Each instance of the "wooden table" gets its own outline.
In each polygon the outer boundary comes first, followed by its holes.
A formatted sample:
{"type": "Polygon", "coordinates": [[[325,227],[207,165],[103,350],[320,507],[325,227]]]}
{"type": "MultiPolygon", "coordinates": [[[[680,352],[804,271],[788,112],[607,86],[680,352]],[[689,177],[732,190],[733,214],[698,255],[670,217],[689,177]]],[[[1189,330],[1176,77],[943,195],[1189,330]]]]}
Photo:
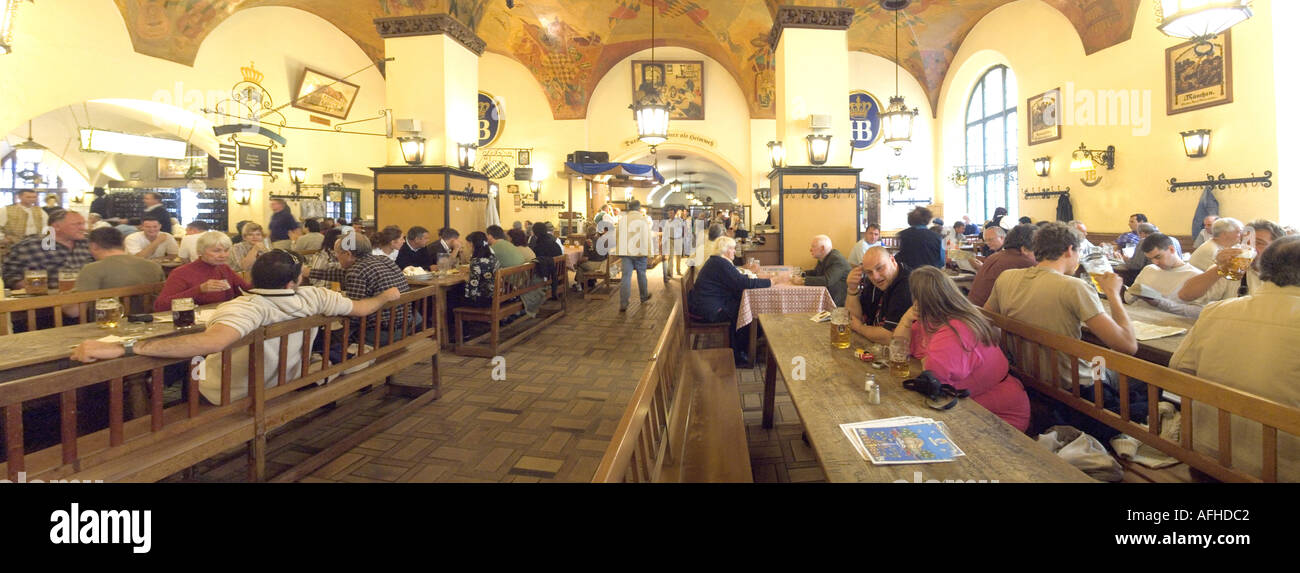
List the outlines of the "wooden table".
{"type": "MultiPolygon", "coordinates": [[[[72,349],[83,341],[113,335],[125,338],[134,337],[141,340],[203,331],[202,324],[187,330],[178,330],[169,322],[156,322],[150,323],[124,323],[116,329],[104,329],[93,323],[45,329],[0,337],[0,382],[62,369],[70,366],[72,349]]],[[[154,313],[154,317],[170,317],[170,313],[154,313]]],[[[216,305],[206,305],[199,310],[214,309],[216,305]]]]}
{"type": "MultiPolygon", "coordinates": [[[[747,289],[743,292],[736,324],[737,330],[749,324],[763,313],[813,313],[832,310],[836,307],[827,288],[823,286],[806,286],[790,284],[789,267],[762,267],[758,276],[765,278],[770,278],[774,281],[771,287],[756,289],[747,289]]],[[[755,324],[749,329],[748,355],[751,362],[745,366],[751,368],[756,366],[757,348],[759,325],[755,324]]]]}
{"type": "Polygon", "coordinates": [[[865,339],[854,333],[854,344],[848,349],[832,349],[828,324],[810,322],[810,314],[763,314],[758,318],[767,334],[769,349],[763,404],[763,427],[772,427],[776,373],[782,376],[827,478],[833,482],[874,482],[942,480],[996,480],[1002,482],[1088,482],[1092,479],[970,399],[964,399],[955,407],[944,412],[928,408],[922,395],[903,389],[900,381],[891,376],[888,369],[878,370],[854,357],[853,348],[867,344],[865,339]],[[956,445],[967,454],[952,462],[896,465],[876,465],[864,459],[854,448],[838,425],[905,415],[933,418],[947,423],[956,445]],[[863,386],[866,373],[874,373],[881,388],[881,405],[868,404],[863,386]],[[803,379],[793,376],[796,357],[804,358],[803,379]]]}
{"type": "Polygon", "coordinates": [[[438,332],[439,348],[446,348],[450,345],[447,330],[447,290],[452,287],[467,282],[468,273],[459,269],[456,273],[445,276],[438,276],[425,280],[417,280],[408,278],[408,283],[414,287],[437,286],[435,301],[435,315],[438,332]]]}
{"type": "MultiPolygon", "coordinates": [[[[1125,305],[1125,310],[1130,319],[1161,326],[1171,326],[1189,329],[1196,323],[1194,319],[1179,316],[1155,309],[1144,302],[1140,301],[1130,305],[1125,305]]],[[[1182,334],[1138,342],[1139,348],[1135,357],[1167,367],[1172,356],[1186,336],[1186,332],[1182,334]]],[[[1103,342],[1084,327],[1084,339],[1089,342],[1105,346],[1103,342]]],[[[1109,314],[1108,304],[1105,311],[1109,314]]]]}

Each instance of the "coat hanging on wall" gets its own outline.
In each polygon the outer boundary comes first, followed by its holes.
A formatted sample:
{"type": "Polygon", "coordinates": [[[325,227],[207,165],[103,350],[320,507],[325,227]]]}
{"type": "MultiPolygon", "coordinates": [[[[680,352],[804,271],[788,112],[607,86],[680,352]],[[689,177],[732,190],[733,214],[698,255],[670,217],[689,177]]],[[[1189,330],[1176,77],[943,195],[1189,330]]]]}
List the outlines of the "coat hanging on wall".
{"type": "Polygon", "coordinates": [[[1068,192],[1058,196],[1058,203],[1056,213],[1057,221],[1068,222],[1074,219],[1073,211],[1068,192]]]}
{"type": "Polygon", "coordinates": [[[1192,223],[1192,229],[1191,236],[1195,237],[1199,234],[1203,227],[1203,221],[1206,216],[1219,214],[1219,205],[1217,199],[1214,195],[1212,186],[1206,186],[1196,209],[1192,223]]]}

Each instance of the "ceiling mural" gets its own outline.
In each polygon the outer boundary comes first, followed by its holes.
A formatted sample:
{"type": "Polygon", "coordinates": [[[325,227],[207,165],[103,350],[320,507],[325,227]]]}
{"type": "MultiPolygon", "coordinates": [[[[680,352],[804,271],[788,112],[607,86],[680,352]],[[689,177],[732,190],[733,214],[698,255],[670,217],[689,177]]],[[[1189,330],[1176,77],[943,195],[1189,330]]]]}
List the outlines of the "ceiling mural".
{"type": "MultiPolygon", "coordinates": [[[[342,30],[372,59],[383,58],[383,42],[372,23],[375,18],[446,12],[476,31],[492,51],[519,61],[532,72],[543,89],[556,119],[585,118],[589,98],[600,78],[624,57],[651,46],[651,9],[654,13],[655,45],[689,47],[717,60],[739,85],[748,100],[751,118],[775,117],[775,74],[772,50],[766,41],[780,0],[514,0],[512,9],[502,0],[114,0],[126,21],[136,52],[191,65],[205,36],[235,11],[262,6],[291,6],[316,14],[342,30]]],[[[1012,0],[915,0],[900,17],[900,64],[921,82],[933,110],[952,60],[970,30],[988,13],[1012,0]]],[[[1070,19],[1089,54],[1129,39],[1137,16],[1138,0],[1042,0],[1070,19]]],[[[848,7],[857,11],[848,34],[848,48],[895,60],[893,14],[880,8],[878,0],[795,0],[798,5],[848,7]]]]}

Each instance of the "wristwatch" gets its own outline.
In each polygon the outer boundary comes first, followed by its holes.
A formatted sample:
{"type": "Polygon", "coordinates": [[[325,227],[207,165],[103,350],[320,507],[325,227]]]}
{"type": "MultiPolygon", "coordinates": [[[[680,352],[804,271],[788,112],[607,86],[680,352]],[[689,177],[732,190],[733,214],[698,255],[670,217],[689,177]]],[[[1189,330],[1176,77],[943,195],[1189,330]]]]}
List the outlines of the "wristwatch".
{"type": "Polygon", "coordinates": [[[123,341],[122,344],[124,351],[124,356],[127,357],[135,356],[134,347],[137,342],[138,338],[130,338],[123,341]]]}

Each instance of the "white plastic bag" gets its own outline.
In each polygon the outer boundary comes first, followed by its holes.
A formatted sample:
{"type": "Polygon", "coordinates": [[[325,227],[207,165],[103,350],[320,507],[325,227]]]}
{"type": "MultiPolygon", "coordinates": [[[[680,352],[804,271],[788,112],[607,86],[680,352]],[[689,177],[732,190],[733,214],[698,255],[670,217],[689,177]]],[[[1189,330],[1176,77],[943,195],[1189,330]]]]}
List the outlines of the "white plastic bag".
{"type": "Polygon", "coordinates": [[[1039,436],[1039,442],[1053,451],[1072,465],[1091,477],[1102,481],[1115,482],[1122,481],[1123,471],[1118,461],[1111,456],[1099,440],[1071,426],[1053,426],[1045,433],[1039,436]]]}

